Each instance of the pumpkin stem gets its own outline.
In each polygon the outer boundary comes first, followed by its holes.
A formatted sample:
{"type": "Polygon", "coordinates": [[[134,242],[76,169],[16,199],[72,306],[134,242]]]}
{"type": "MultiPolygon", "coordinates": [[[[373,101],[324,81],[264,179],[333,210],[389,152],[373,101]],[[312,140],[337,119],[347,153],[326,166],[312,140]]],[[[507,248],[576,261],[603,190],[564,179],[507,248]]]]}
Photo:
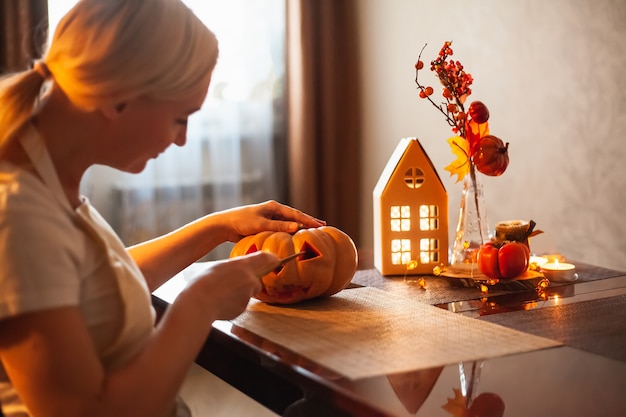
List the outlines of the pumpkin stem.
{"type": "Polygon", "coordinates": [[[537,235],[543,233],[543,231],[541,230],[534,230],[535,225],[536,227],[536,222],[535,222],[532,220],[530,220],[528,229],[526,233],[526,239],[530,239],[529,238],[537,235]]]}

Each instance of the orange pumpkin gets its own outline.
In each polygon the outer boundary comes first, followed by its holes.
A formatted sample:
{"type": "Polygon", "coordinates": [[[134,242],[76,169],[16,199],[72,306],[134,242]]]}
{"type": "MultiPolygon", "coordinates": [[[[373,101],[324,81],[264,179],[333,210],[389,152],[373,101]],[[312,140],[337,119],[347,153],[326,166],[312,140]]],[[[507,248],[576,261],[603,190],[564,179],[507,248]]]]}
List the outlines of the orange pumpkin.
{"type": "Polygon", "coordinates": [[[271,252],[282,258],[296,253],[305,252],[294,261],[289,262],[262,277],[263,290],[254,297],[269,303],[290,304],[317,297],[328,297],[344,289],[350,282],[356,270],[358,259],[356,248],[351,238],[340,230],[331,226],[324,226],[318,228],[302,229],[294,234],[268,231],[245,237],[235,244],[231,252],[230,257],[240,256],[261,250],[271,252]]]}

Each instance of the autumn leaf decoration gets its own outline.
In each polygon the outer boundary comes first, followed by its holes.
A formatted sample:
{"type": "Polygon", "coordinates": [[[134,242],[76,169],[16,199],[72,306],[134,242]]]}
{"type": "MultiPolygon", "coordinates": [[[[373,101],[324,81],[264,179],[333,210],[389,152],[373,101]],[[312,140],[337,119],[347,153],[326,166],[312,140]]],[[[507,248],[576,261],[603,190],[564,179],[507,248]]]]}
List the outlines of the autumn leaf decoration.
{"type": "Polygon", "coordinates": [[[461,137],[455,136],[447,140],[453,153],[458,158],[443,169],[449,171],[451,176],[457,175],[457,182],[461,180],[469,171],[470,167],[469,152],[469,146],[467,141],[461,137]]]}
{"type": "Polygon", "coordinates": [[[441,408],[448,412],[452,417],[466,417],[467,408],[466,407],[467,403],[467,399],[462,393],[460,389],[453,388],[454,398],[447,398],[447,403],[441,406],[441,408]]]}
{"type": "Polygon", "coordinates": [[[471,401],[465,396],[460,389],[453,388],[454,398],[447,397],[447,403],[440,407],[452,416],[450,417],[503,417],[505,409],[505,404],[502,398],[497,394],[490,392],[483,392],[471,401]]]}
{"type": "Polygon", "coordinates": [[[415,65],[416,74],[415,82],[419,90],[419,96],[427,100],[442,113],[456,135],[447,140],[456,159],[444,168],[452,176],[457,175],[457,182],[461,181],[468,173],[473,173],[474,166],[483,174],[493,176],[501,175],[508,165],[508,142],[505,146],[501,140],[490,135],[488,122],[489,112],[486,106],[480,101],[472,101],[466,113],[465,104],[468,96],[472,93],[471,86],[473,82],[472,76],[466,72],[462,64],[450,58],[453,54],[450,41],[446,41],[443,45],[436,59],[431,61],[430,70],[435,73],[442,86],[443,101],[437,104],[432,98],[434,91],[433,87],[424,85],[419,80],[418,76],[424,65],[421,56],[426,45],[421,50],[415,65]],[[489,146],[484,139],[490,137],[489,146]]]}

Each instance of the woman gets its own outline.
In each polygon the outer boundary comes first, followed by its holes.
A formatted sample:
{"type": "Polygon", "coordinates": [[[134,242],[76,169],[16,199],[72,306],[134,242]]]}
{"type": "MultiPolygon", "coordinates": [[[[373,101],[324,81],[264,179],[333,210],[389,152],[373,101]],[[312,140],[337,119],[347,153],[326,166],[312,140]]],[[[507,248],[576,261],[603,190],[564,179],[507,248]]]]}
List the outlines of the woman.
{"type": "Polygon", "coordinates": [[[182,415],[177,393],[186,374],[211,329],[213,320],[234,318],[244,310],[251,296],[262,288],[256,272],[277,263],[276,255],[262,253],[218,262],[204,270],[183,290],[155,327],[150,292],[221,243],[266,230],[295,232],[299,227],[318,227],[325,223],[274,201],[210,214],[167,235],[127,249],[79,191],[81,177],[91,165],[102,164],[135,174],[173,143],[181,147],[185,143],[187,118],[203,104],[217,58],[217,42],[213,34],[178,0],[81,0],[60,22],[47,53],[31,70],[4,78],[0,84],[0,399],[5,416],[167,416],[182,415]]]}

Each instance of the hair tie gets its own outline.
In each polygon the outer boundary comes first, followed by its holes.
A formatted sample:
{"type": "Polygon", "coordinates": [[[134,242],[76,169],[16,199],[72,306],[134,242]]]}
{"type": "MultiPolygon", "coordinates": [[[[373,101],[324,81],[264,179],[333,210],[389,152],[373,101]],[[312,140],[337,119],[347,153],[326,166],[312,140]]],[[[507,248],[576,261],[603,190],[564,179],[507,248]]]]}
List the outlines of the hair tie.
{"type": "Polygon", "coordinates": [[[33,70],[39,74],[44,80],[50,79],[52,75],[48,67],[43,61],[39,60],[34,63],[33,70]]]}

